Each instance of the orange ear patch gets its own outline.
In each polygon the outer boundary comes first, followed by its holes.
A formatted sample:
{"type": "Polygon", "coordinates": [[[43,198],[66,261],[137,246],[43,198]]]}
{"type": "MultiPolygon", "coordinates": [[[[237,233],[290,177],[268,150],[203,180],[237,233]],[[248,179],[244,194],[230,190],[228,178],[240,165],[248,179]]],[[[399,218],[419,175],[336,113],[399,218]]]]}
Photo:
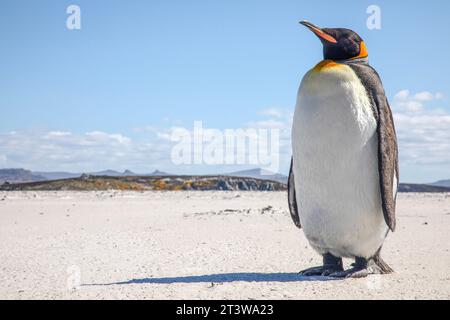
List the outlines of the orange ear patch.
{"type": "Polygon", "coordinates": [[[361,41],[360,46],[360,51],[359,55],[351,59],[353,59],[364,58],[368,56],[368,52],[364,41],[361,41]]]}
{"type": "Polygon", "coordinates": [[[334,68],[336,67],[340,67],[341,65],[332,60],[323,60],[314,67],[313,70],[317,72],[323,71],[326,69],[334,68]]]}

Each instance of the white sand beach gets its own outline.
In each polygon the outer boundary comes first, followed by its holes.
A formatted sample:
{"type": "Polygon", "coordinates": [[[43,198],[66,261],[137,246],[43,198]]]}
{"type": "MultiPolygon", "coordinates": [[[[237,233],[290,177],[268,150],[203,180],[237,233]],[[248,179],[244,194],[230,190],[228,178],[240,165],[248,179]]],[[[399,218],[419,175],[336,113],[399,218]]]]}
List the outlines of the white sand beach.
{"type": "MultiPolygon", "coordinates": [[[[388,235],[381,256],[396,270],[394,274],[380,276],[374,275],[364,279],[332,280],[325,278],[305,278],[296,274],[299,270],[322,263],[321,259],[309,246],[301,231],[294,226],[289,215],[285,192],[108,192],[0,192],[0,299],[366,299],[450,299],[450,194],[400,194],[398,200],[398,226],[396,232],[388,235]]],[[[346,260],[347,267],[352,261],[346,260]]]]}

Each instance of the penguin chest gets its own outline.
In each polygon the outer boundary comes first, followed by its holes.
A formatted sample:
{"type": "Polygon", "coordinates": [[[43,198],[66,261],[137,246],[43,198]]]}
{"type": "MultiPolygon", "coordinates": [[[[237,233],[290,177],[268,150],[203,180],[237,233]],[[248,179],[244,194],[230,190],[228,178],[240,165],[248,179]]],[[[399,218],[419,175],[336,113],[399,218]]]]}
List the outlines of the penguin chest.
{"type": "Polygon", "coordinates": [[[356,75],[347,65],[335,65],[316,68],[306,74],[300,87],[294,118],[292,133],[295,185],[301,223],[306,236],[313,248],[320,253],[329,252],[337,256],[358,256],[371,257],[381,245],[388,230],[383,217],[379,184],[377,124],[374,117],[370,101],[365,89],[356,75]]]}

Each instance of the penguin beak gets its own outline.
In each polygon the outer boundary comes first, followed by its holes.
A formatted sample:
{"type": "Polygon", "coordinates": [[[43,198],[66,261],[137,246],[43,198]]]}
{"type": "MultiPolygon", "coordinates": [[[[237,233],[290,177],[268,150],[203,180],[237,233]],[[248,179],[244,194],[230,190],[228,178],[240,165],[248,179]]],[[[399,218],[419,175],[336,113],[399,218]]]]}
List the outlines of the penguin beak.
{"type": "Polygon", "coordinates": [[[313,32],[321,39],[325,40],[325,41],[333,43],[337,43],[337,40],[333,37],[330,35],[326,33],[320,28],[309,22],[305,20],[301,21],[299,23],[305,26],[313,32]]]}

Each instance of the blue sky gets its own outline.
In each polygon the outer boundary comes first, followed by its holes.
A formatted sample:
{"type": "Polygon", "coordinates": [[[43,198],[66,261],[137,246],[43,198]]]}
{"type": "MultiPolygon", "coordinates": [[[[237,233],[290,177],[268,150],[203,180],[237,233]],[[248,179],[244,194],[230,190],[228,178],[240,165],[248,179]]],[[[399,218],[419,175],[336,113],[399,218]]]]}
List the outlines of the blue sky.
{"type": "MultiPolygon", "coordinates": [[[[86,171],[110,168],[120,170],[129,169],[146,173],[156,168],[173,172],[207,173],[233,171],[235,167],[199,165],[177,167],[170,162],[170,143],[163,138],[172,127],[192,128],[194,120],[202,120],[205,127],[222,129],[246,127],[270,122],[288,132],[298,87],[303,74],[322,58],[322,45],[312,34],[298,24],[299,20],[306,19],[321,26],[350,28],[358,32],[367,44],[370,61],[380,74],[398,122],[401,163],[401,180],[422,182],[450,177],[450,106],[449,99],[450,41],[449,1],[297,1],[105,1],[20,1],[5,0],[0,3],[0,38],[3,42],[0,55],[0,167],[24,167],[36,170],[59,170],[86,171]],[[71,3],[81,7],[81,30],[67,30],[66,25],[66,9],[71,3]],[[373,3],[381,8],[381,30],[368,30],[366,8],[373,3]]],[[[289,150],[285,149],[279,171],[286,173],[289,150]]]]}

